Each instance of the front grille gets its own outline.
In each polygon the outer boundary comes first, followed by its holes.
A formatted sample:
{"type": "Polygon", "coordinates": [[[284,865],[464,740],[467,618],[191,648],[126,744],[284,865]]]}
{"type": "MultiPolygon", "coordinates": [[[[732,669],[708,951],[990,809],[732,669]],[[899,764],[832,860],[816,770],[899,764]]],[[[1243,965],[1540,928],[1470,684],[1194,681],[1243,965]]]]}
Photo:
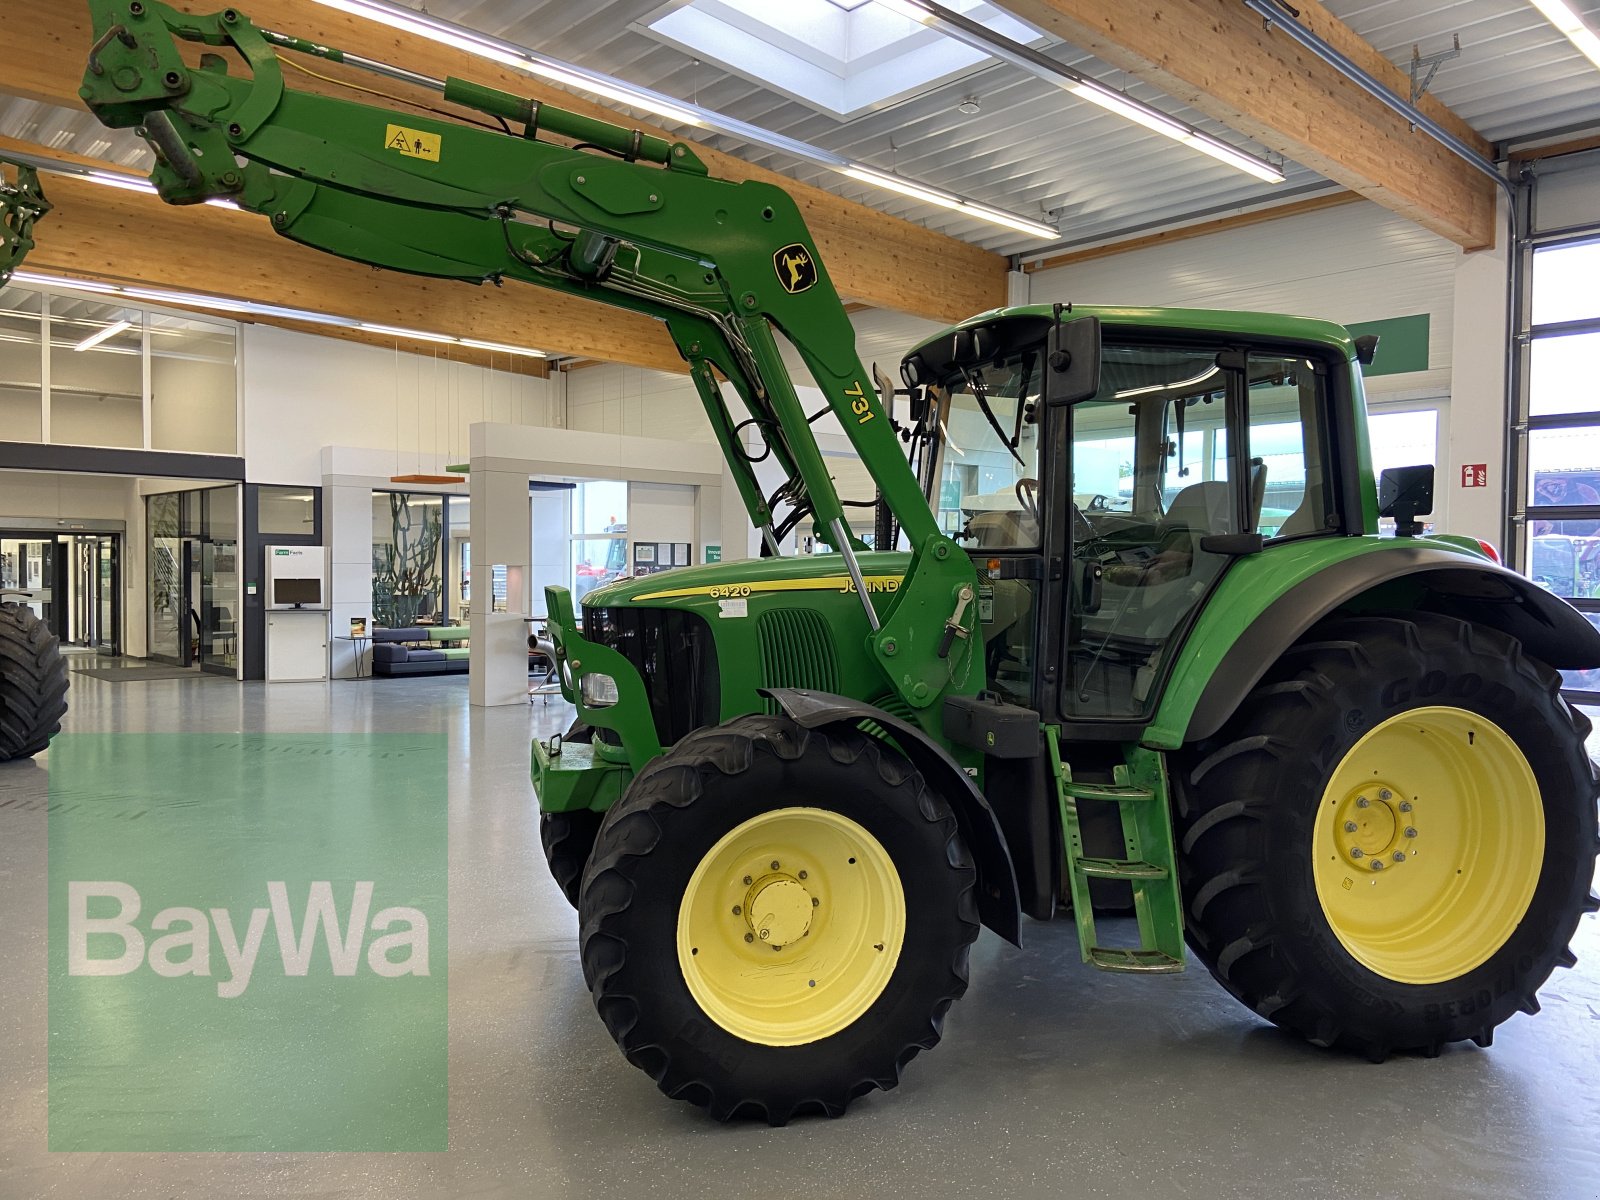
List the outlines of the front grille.
{"type": "MultiPolygon", "coordinates": [[[[832,631],[820,613],[813,609],[775,608],[762,613],[757,620],[762,686],[775,689],[796,688],[833,693],[839,690],[837,663],[832,631]]],[[[778,710],[777,702],[767,699],[767,712],[775,714],[778,710]]]]}
{"type": "Polygon", "coordinates": [[[696,728],[718,722],[720,715],[720,685],[715,647],[709,624],[697,614],[671,609],[633,608],[587,608],[583,609],[584,637],[618,651],[638,670],[644,682],[658,738],[664,747],[674,743],[696,728]]]}

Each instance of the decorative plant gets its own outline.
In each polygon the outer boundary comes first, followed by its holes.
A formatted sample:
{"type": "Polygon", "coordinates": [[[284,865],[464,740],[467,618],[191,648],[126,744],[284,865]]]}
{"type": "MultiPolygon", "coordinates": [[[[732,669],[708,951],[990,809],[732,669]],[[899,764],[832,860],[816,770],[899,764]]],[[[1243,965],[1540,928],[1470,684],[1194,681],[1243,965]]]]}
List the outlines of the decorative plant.
{"type": "Polygon", "coordinates": [[[436,610],[442,580],[438,570],[442,535],[442,507],[410,504],[411,496],[405,493],[389,493],[392,539],[391,543],[373,543],[373,618],[377,625],[396,628],[414,625],[421,614],[436,610]]]}

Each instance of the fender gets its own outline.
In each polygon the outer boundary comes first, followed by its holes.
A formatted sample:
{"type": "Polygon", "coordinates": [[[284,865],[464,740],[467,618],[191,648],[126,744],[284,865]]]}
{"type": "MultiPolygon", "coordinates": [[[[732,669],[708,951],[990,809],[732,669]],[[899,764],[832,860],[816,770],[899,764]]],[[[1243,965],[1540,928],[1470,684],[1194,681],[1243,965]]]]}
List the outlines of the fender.
{"type": "Polygon", "coordinates": [[[976,864],[978,909],[982,924],[1020,948],[1020,900],[1014,866],[997,818],[984,796],[948,752],[915,726],[872,705],[838,695],[802,689],[763,689],[761,693],[775,701],[785,714],[806,729],[871,720],[892,733],[903,751],[929,784],[948,800],[976,864]]]}
{"type": "Polygon", "coordinates": [[[1384,584],[1402,580],[1422,591],[1421,599],[1405,606],[1445,615],[1498,630],[1518,640],[1529,655],[1556,669],[1600,668],[1600,633],[1572,606],[1518,574],[1494,563],[1423,545],[1414,545],[1348,558],[1332,564],[1281,594],[1242,632],[1212,675],[1189,717],[1183,742],[1190,743],[1215,734],[1283,651],[1325,617],[1357,597],[1384,584]]]}

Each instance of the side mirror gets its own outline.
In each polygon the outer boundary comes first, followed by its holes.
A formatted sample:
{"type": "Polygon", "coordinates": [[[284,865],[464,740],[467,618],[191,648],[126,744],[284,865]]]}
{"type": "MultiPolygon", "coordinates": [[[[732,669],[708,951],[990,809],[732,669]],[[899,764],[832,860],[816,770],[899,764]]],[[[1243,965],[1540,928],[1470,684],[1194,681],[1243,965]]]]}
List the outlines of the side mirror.
{"type": "Polygon", "coordinates": [[[1101,360],[1101,324],[1097,317],[1080,317],[1053,325],[1050,336],[1048,350],[1047,402],[1052,406],[1073,404],[1092,397],[1099,391],[1101,360]]]}
{"type": "Polygon", "coordinates": [[[1397,536],[1412,537],[1421,532],[1418,516],[1431,514],[1433,507],[1433,492],[1435,467],[1431,464],[1386,469],[1381,473],[1378,490],[1379,516],[1393,518],[1396,522],[1397,536]]]}

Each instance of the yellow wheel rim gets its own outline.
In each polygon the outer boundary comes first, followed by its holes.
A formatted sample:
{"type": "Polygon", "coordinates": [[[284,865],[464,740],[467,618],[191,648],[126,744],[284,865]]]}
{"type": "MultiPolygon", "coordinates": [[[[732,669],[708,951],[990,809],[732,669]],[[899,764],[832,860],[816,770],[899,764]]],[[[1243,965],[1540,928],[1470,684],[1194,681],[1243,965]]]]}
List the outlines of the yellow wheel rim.
{"type": "Polygon", "coordinates": [[[776,1046],[800,1045],[829,1037],[856,1022],[883,992],[900,957],[906,922],[904,891],[893,861],[875,837],[855,821],[829,810],[794,807],[769,811],[745,821],[722,837],[697,865],[681,900],[677,928],[678,955],[683,978],[701,1009],[723,1029],[749,1042],[776,1046]]]}
{"type": "Polygon", "coordinates": [[[1454,979],[1483,964],[1506,942],[1526,913],[1541,872],[1545,837],[1543,806],[1537,782],[1524,754],[1500,727],[1474,712],[1443,706],[1414,709],[1386,720],[1364,735],[1338,765],[1322,797],[1313,834],[1314,883],[1323,912],[1336,938],[1353,957],[1376,973],[1403,984],[1428,984],[1454,979]]]}

